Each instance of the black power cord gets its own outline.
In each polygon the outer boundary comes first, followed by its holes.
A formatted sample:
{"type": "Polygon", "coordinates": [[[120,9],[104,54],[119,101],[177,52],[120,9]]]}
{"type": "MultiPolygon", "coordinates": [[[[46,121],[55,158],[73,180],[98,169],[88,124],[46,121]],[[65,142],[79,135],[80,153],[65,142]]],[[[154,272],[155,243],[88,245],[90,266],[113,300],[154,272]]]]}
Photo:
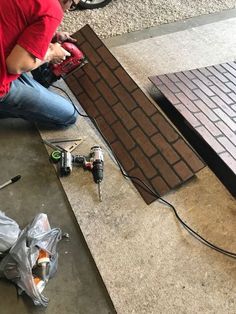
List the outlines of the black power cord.
{"type": "Polygon", "coordinates": [[[79,115],[83,117],[89,118],[94,124],[111,151],[123,176],[132,180],[136,180],[134,181],[145,190],[169,207],[171,208],[174,213],[175,216],[179,222],[189,233],[191,235],[199,241],[208,247],[216,251],[232,258],[236,259],[236,253],[228,251],[217,246],[207,240],[200,235],[185,223],[182,219],[177,212],[176,208],[170,203],[164,199],[155,191],[138,177],[132,176],[127,175],[123,169],[122,166],[116,156],[110,144],[105,137],[102,132],[97,123],[96,119],[90,116],[82,114],[78,109],[67,92],[58,86],[52,85],[51,86],[62,91],[68,98],[72,104],[74,108],[79,115]]]}

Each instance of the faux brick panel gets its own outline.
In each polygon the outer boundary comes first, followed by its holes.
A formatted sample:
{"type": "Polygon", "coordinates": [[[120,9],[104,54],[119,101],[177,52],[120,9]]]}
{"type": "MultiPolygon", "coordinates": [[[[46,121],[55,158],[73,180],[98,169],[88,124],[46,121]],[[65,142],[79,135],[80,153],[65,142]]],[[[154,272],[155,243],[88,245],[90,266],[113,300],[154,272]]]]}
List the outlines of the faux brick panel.
{"type": "Polygon", "coordinates": [[[140,89],[136,89],[132,94],[135,100],[139,105],[139,106],[143,108],[147,115],[152,116],[156,111],[156,109],[151,102],[146,96],[140,89]]]}
{"type": "Polygon", "coordinates": [[[133,128],[137,125],[133,118],[131,117],[125,108],[121,103],[119,103],[114,106],[113,105],[113,109],[116,114],[120,120],[121,120],[128,130],[132,129],[133,128]]]}
{"type": "Polygon", "coordinates": [[[122,85],[118,85],[118,86],[114,88],[114,91],[119,99],[125,106],[128,111],[130,111],[136,107],[137,106],[134,100],[131,96],[129,92],[127,91],[126,90],[122,85]]]}
{"type": "Polygon", "coordinates": [[[160,113],[156,113],[152,118],[153,123],[154,123],[159,130],[167,140],[167,141],[171,143],[177,140],[179,137],[178,133],[174,130],[174,129],[160,113]]]}
{"type": "Polygon", "coordinates": [[[83,70],[85,72],[92,82],[97,82],[100,78],[100,76],[95,67],[94,68],[91,64],[87,64],[83,67],[84,68],[80,70],[83,70]]]}
{"type": "Polygon", "coordinates": [[[105,137],[108,141],[109,142],[111,143],[117,140],[116,136],[110,127],[106,122],[102,116],[99,116],[96,120],[99,127],[103,132],[103,133],[105,137]]]}
{"type": "MultiPolygon", "coordinates": [[[[158,103],[172,121],[183,133],[193,146],[234,196],[236,196],[236,62],[230,62],[204,68],[164,75],[156,76],[150,78],[154,85],[158,88],[168,101],[158,103]],[[175,102],[177,97],[180,103],[175,102]],[[179,88],[183,93],[177,92],[179,88]]],[[[182,147],[183,141],[179,139],[172,145],[184,161],[186,155],[192,162],[188,165],[193,172],[202,167],[199,160],[191,157],[192,151],[182,147]]],[[[174,169],[182,179],[187,179],[188,175],[188,168],[181,175],[181,169],[183,166],[181,159],[180,163],[174,165],[174,169]]],[[[190,170],[189,176],[192,175],[190,170]]]]}
{"type": "Polygon", "coordinates": [[[131,92],[137,88],[137,85],[135,83],[123,68],[119,67],[118,69],[114,71],[115,74],[123,84],[125,88],[126,88],[128,92],[131,92]]]}
{"type": "Polygon", "coordinates": [[[131,131],[131,134],[136,141],[143,150],[146,156],[147,155],[149,157],[153,156],[156,152],[157,150],[156,146],[153,145],[150,140],[139,127],[138,127],[131,131]]]}
{"type": "Polygon", "coordinates": [[[151,138],[152,142],[157,146],[159,151],[171,165],[175,163],[179,160],[180,160],[180,157],[174,149],[165,139],[160,133],[158,133],[151,138]]]}
{"type": "Polygon", "coordinates": [[[119,139],[123,144],[126,148],[127,150],[131,150],[135,145],[135,143],[133,139],[129,134],[128,132],[123,126],[120,122],[117,122],[111,126],[113,130],[116,134],[119,139]]]}
{"type": "MultiPolygon", "coordinates": [[[[194,176],[195,172],[191,170],[190,165],[191,159],[188,163],[184,157],[174,148],[174,144],[181,140],[181,136],[138,86],[88,25],[73,35],[78,39],[79,47],[86,55],[88,62],[84,67],[74,71],[65,78],[66,82],[79,101],[84,110],[92,117],[96,118],[99,128],[107,140],[124,170],[130,176],[137,177],[148,185],[153,191],[154,195],[148,191],[136,178],[131,179],[137,189],[145,201],[149,204],[172,189],[184,183],[185,181],[194,176]]],[[[185,141],[183,144],[183,151],[191,150],[190,146],[185,141]]],[[[190,81],[186,78],[185,83],[191,88],[190,81]]],[[[174,87],[173,83],[172,90],[180,92],[179,88],[174,87]]],[[[199,158],[199,162],[203,167],[204,165],[199,158]]],[[[177,103],[181,101],[176,97],[177,103]]],[[[171,82],[170,77],[166,81],[171,82]]]]}
{"type": "Polygon", "coordinates": [[[174,169],[175,171],[182,180],[187,180],[191,178],[192,174],[192,172],[188,166],[181,160],[182,161],[180,161],[174,165],[174,169]]]}
{"type": "Polygon", "coordinates": [[[179,185],[181,182],[180,178],[179,178],[170,166],[164,159],[162,156],[158,155],[157,155],[151,159],[153,164],[157,167],[161,175],[165,180],[170,187],[173,188],[179,185]]]}
{"type": "Polygon", "coordinates": [[[155,126],[154,125],[147,116],[141,108],[136,108],[132,113],[132,115],[138,124],[141,125],[145,126],[144,130],[147,135],[149,136],[153,135],[157,131],[155,126]]]}
{"type": "Polygon", "coordinates": [[[158,185],[158,189],[155,189],[155,184],[154,186],[150,186],[150,183],[139,168],[135,168],[129,172],[129,175],[133,177],[132,181],[137,189],[146,201],[149,204],[156,200],[156,197],[153,195],[149,193],[145,187],[141,182],[141,181],[145,183],[146,185],[151,187],[157,194],[162,195],[168,192],[169,191],[169,187],[164,183],[166,182],[158,181],[156,185],[157,187],[158,185]],[[139,179],[134,179],[137,178],[139,179]]]}
{"type": "Polygon", "coordinates": [[[108,67],[105,63],[101,63],[103,64],[100,64],[97,68],[101,75],[102,76],[103,76],[106,81],[111,88],[112,88],[117,85],[119,81],[118,80],[114,75],[113,73],[108,67]]]}
{"type": "Polygon", "coordinates": [[[133,159],[130,155],[125,152],[127,152],[125,148],[123,146],[119,141],[117,141],[113,143],[112,142],[111,146],[114,152],[119,160],[122,160],[122,164],[125,170],[128,172],[134,168],[135,164],[134,160],[133,159]]]}
{"type": "Polygon", "coordinates": [[[113,56],[109,50],[104,46],[103,46],[98,49],[97,50],[98,54],[102,57],[104,62],[113,70],[117,68],[118,66],[119,68],[119,64],[118,62],[113,56]]]}
{"type": "Polygon", "coordinates": [[[81,49],[89,60],[94,66],[97,66],[102,60],[101,58],[88,42],[83,43],[80,47],[81,49]]]}

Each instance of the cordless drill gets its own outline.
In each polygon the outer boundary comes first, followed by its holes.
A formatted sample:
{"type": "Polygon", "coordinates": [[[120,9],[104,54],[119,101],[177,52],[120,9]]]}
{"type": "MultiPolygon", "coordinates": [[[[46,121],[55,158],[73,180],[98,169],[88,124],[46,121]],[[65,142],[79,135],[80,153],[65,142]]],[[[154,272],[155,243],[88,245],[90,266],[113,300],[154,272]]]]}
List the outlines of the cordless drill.
{"type": "Polygon", "coordinates": [[[65,176],[69,175],[72,171],[73,164],[74,165],[79,167],[83,167],[86,170],[88,170],[92,172],[94,182],[99,185],[98,186],[99,200],[101,201],[102,200],[100,183],[102,182],[103,178],[104,161],[103,152],[100,146],[96,145],[92,147],[88,156],[80,155],[73,155],[69,152],[65,151],[61,151],[61,154],[59,162],[59,171],[61,176],[65,176]]]}
{"type": "Polygon", "coordinates": [[[69,42],[65,42],[61,44],[62,48],[63,48],[71,54],[71,56],[67,57],[64,61],[58,64],[46,63],[42,65],[38,68],[32,71],[31,71],[33,78],[37,81],[42,85],[47,88],[56,81],[67,74],[68,74],[79,67],[82,67],[86,62],[87,64],[87,60],[85,56],[81,50],[75,45],[69,42]]]}

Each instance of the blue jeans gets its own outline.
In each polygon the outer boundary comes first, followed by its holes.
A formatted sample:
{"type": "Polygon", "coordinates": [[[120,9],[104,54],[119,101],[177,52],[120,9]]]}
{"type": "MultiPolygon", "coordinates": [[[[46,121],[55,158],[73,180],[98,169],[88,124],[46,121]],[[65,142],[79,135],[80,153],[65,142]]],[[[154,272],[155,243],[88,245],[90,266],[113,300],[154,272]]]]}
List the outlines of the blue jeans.
{"type": "Polygon", "coordinates": [[[20,118],[37,123],[50,128],[59,128],[66,127],[75,123],[77,115],[77,113],[72,104],[66,99],[48,90],[36,81],[30,76],[24,73],[16,80],[11,83],[11,87],[9,92],[7,95],[0,99],[0,118],[6,118],[11,117],[16,118],[20,118]]]}

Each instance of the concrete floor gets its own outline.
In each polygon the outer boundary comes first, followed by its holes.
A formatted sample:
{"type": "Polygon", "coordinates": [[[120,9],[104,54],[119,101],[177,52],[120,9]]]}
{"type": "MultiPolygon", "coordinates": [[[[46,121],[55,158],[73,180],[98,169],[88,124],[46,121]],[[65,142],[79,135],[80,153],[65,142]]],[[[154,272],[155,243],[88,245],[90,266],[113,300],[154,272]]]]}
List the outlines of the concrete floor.
{"type": "MultiPolygon", "coordinates": [[[[35,129],[29,123],[13,120],[1,121],[0,129],[2,180],[4,182],[18,173],[22,174],[22,180],[1,191],[1,210],[24,226],[39,212],[47,212],[52,226],[58,226],[71,235],[70,241],[61,242],[59,246],[59,268],[56,277],[50,281],[45,293],[51,300],[49,307],[43,312],[50,313],[114,313],[112,301],[118,313],[220,313],[235,313],[235,262],[203,246],[183,231],[175,220],[170,210],[157,202],[147,207],[130,182],[124,179],[110,157],[108,151],[105,147],[105,178],[103,184],[103,203],[98,203],[97,191],[89,175],[76,171],[68,178],[60,181],[66,193],[66,197],[52,167],[49,163],[47,154],[35,129]],[[96,267],[84,241],[83,235],[96,263],[96,267]],[[82,231],[82,235],[70,206],[72,207],[82,231]]],[[[151,39],[132,43],[132,35],[128,45],[111,48],[114,54],[143,89],[151,87],[146,76],[217,63],[234,59],[236,55],[236,19],[228,16],[223,19],[219,16],[220,23],[215,17],[214,23],[192,29],[191,21],[184,31],[178,32],[172,24],[173,32],[151,39]]],[[[235,252],[235,201],[207,167],[190,183],[167,196],[167,200],[176,205],[183,219],[212,242],[235,252]]],[[[0,280],[1,313],[29,313],[42,312],[33,306],[27,297],[17,299],[14,285],[0,280]]],[[[86,142],[79,148],[79,152],[87,152],[94,142],[103,144],[100,137],[88,121],[80,119],[78,125],[64,133],[64,137],[75,134],[86,137],[86,142]]],[[[61,136],[61,132],[42,132],[43,137],[61,136]]]]}
{"type": "Polygon", "coordinates": [[[115,313],[113,306],[98,272],[67,199],[53,167],[49,162],[47,152],[35,127],[22,120],[9,119],[0,121],[0,144],[2,148],[0,152],[1,174],[1,182],[3,183],[18,174],[22,175],[21,180],[0,191],[1,206],[0,210],[4,211],[8,216],[16,220],[22,228],[32,221],[36,214],[42,212],[47,214],[52,227],[60,227],[62,231],[70,233],[70,239],[61,241],[58,246],[59,258],[58,273],[48,284],[43,293],[50,299],[48,309],[43,309],[35,307],[27,296],[17,298],[15,286],[9,282],[0,279],[0,297],[1,301],[0,314],[7,314],[43,313],[92,314],[115,313]]]}

